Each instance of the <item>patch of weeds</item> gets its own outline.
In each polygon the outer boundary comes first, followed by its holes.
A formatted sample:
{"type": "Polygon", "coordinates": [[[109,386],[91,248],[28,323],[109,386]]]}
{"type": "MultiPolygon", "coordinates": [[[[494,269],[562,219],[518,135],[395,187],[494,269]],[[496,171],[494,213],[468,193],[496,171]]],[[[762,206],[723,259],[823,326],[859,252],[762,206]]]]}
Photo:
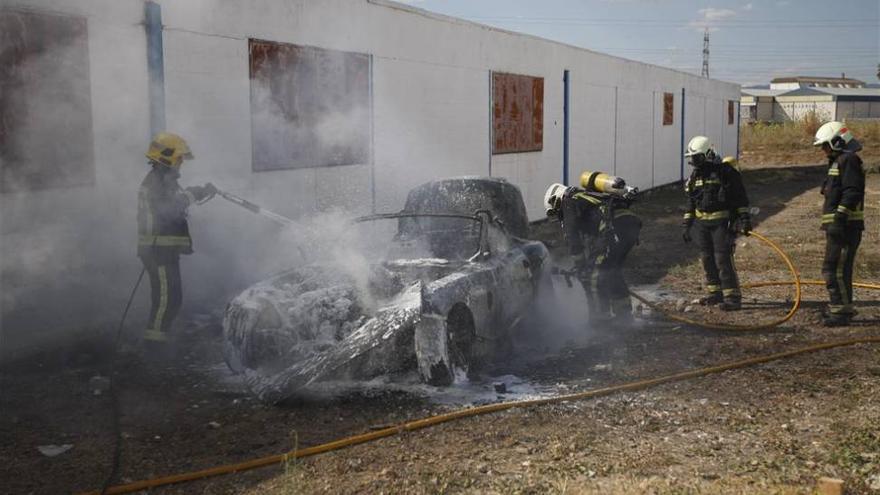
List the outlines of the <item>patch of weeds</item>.
{"type": "Polygon", "coordinates": [[[838,425],[834,428],[844,435],[843,440],[839,442],[837,449],[832,452],[830,458],[831,462],[853,473],[864,474],[871,471],[880,470],[880,431],[875,427],[862,427],[851,429],[847,428],[843,425],[838,425]]]}
{"type": "Polygon", "coordinates": [[[289,482],[288,490],[284,493],[296,494],[301,493],[297,477],[299,470],[299,463],[296,454],[298,450],[298,433],[296,430],[292,430],[290,434],[292,442],[292,449],[289,454],[283,460],[285,477],[289,482]]]}

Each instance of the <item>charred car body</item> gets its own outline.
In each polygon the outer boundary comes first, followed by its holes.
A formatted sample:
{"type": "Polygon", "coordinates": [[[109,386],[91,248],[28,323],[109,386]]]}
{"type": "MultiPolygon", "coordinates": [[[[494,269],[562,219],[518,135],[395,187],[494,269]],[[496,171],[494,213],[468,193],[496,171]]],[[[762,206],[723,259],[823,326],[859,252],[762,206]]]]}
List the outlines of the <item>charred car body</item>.
{"type": "Polygon", "coordinates": [[[247,385],[263,400],[273,403],[295,394],[313,384],[337,380],[365,380],[381,375],[417,369],[423,381],[433,385],[447,385],[479,366],[511,351],[511,328],[525,314],[539,291],[549,288],[548,251],[541,242],[526,240],[528,225],[524,204],[518,188],[499,178],[457,178],[427,183],[410,191],[402,212],[367,216],[353,221],[365,231],[358,238],[379,236],[378,244],[359,246],[360,250],[379,254],[378,259],[355,263],[358,269],[340,268],[348,263],[321,262],[284,272],[251,286],[228,304],[224,320],[224,353],[231,370],[244,375],[247,385]]]}

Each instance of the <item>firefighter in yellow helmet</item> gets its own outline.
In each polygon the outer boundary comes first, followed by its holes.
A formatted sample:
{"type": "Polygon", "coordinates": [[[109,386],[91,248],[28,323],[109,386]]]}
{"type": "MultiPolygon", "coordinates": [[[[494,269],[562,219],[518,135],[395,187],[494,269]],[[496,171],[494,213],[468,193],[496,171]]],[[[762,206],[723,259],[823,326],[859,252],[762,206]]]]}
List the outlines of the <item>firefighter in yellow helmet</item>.
{"type": "Polygon", "coordinates": [[[722,310],[732,311],[741,309],[741,295],[739,282],[733,259],[736,233],[747,235],[751,228],[748,198],[735,160],[731,156],[724,160],[717,156],[708,138],[704,136],[696,136],[689,142],[686,156],[693,169],[685,185],[687,205],[682,225],[682,238],[688,244],[692,239],[691,231],[695,223],[697,227],[696,236],[701,254],[701,260],[705,274],[707,295],[700,300],[702,304],[718,304],[722,310]]]}
{"type": "Polygon", "coordinates": [[[824,195],[821,227],[826,233],[826,248],[822,271],[829,294],[830,303],[824,319],[825,326],[846,326],[856,313],[853,307],[853,293],[852,280],[854,260],[861,241],[864,224],[865,172],[857,152],[863,148],[844,123],[832,121],[820,126],[815,135],[814,146],[822,148],[828,160],[828,171],[820,193],[824,195]]]}
{"type": "Polygon", "coordinates": [[[624,326],[630,324],[633,320],[629,290],[623,274],[623,265],[630,251],[638,242],[642,221],[628,209],[638,191],[626,185],[623,179],[598,172],[585,172],[581,178],[581,187],[567,187],[561,184],[552,184],[545,193],[544,201],[548,217],[559,220],[580,281],[587,297],[590,324],[594,325],[608,323],[624,326]]]}
{"type": "Polygon", "coordinates": [[[188,209],[192,204],[204,202],[213,197],[217,190],[211,183],[184,189],[178,184],[182,163],[193,156],[185,140],[179,136],[168,132],[159,132],[151,141],[146,157],[152,168],[141,184],[138,194],[138,254],[149,277],[151,288],[151,310],[144,341],[151,343],[161,343],[168,340],[168,331],[181,306],[182,296],[179,262],[179,255],[193,253],[187,218],[188,209]]]}

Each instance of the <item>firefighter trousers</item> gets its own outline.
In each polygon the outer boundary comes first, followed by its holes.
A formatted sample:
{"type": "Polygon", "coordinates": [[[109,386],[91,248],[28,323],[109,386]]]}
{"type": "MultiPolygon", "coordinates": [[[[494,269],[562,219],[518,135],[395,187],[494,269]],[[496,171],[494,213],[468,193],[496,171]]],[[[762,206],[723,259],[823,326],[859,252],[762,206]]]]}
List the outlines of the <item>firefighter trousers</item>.
{"type": "Polygon", "coordinates": [[[606,255],[597,257],[591,271],[580,279],[588,301],[589,320],[594,321],[609,320],[613,316],[618,319],[627,320],[632,317],[632,310],[629,289],[623,273],[624,262],[635,243],[623,241],[614,245],[606,255]]]}
{"type": "Polygon", "coordinates": [[[179,255],[157,256],[150,254],[144,254],[140,256],[150,281],[151,291],[151,309],[147,329],[146,338],[150,340],[164,340],[173,321],[179,312],[182,302],[182,288],[179,264],[179,255]]]}
{"type": "Polygon", "coordinates": [[[838,237],[826,233],[826,247],[824,260],[822,268],[822,272],[829,295],[829,313],[854,315],[853,300],[853,271],[854,261],[862,236],[862,230],[847,228],[842,236],[838,237]]]}
{"type": "Polygon", "coordinates": [[[696,227],[696,239],[701,252],[701,260],[705,274],[706,288],[710,295],[722,294],[725,299],[739,299],[741,295],[738,278],[733,258],[735,247],[735,234],[729,229],[729,222],[725,221],[717,224],[706,224],[698,221],[696,227]]]}

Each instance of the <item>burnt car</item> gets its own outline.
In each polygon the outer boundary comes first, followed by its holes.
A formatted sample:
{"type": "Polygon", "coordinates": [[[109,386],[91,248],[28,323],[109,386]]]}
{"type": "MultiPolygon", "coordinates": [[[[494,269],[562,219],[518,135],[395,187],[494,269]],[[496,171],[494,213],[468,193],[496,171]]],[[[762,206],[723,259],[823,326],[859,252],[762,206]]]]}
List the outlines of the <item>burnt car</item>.
{"type": "Polygon", "coordinates": [[[512,351],[512,328],[529,310],[539,291],[551,289],[547,248],[540,242],[527,240],[528,228],[526,212],[519,188],[502,179],[467,177],[433,181],[410,190],[403,211],[357,218],[346,231],[348,238],[325,250],[326,259],[279,274],[251,286],[229,303],[224,317],[224,356],[231,369],[245,377],[245,382],[260,399],[273,403],[326,381],[367,380],[382,375],[416,370],[423,381],[436,387],[449,385],[512,351]]]}

